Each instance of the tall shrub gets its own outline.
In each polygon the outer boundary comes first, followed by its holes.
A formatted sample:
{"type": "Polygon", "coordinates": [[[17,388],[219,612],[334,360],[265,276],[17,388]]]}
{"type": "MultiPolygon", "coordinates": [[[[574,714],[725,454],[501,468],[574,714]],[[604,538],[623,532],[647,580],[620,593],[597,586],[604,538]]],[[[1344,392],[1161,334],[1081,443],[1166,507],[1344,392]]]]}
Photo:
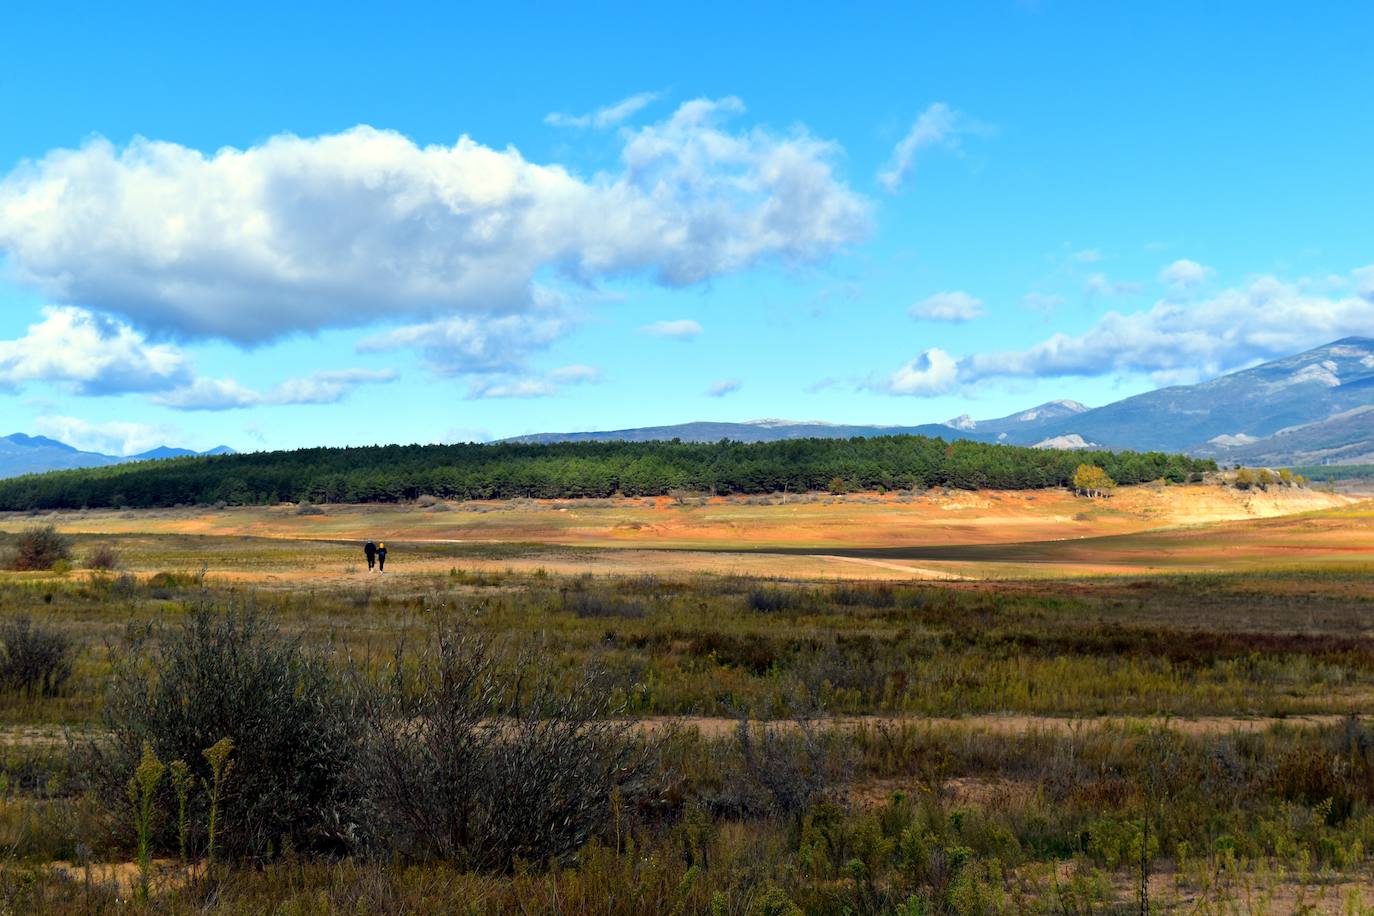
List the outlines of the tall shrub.
{"type": "MultiPolygon", "coordinates": [[[[193,611],[182,626],[169,632],[133,634],[117,655],[104,715],[110,742],[98,750],[102,770],[111,780],[127,779],[147,744],[160,759],[185,761],[197,786],[208,787],[218,780],[204,751],[228,738],[233,745],[234,772],[218,802],[216,848],[228,858],[265,857],[287,845],[300,850],[343,853],[363,844],[369,820],[357,777],[365,726],[353,680],[337,670],[324,655],[280,634],[253,610],[202,608],[193,611]]],[[[204,788],[187,800],[194,845],[204,848],[211,794],[204,788]]],[[[173,818],[164,821],[158,843],[168,851],[180,845],[173,818]]],[[[163,810],[176,811],[181,805],[170,786],[163,786],[163,810]]]]}

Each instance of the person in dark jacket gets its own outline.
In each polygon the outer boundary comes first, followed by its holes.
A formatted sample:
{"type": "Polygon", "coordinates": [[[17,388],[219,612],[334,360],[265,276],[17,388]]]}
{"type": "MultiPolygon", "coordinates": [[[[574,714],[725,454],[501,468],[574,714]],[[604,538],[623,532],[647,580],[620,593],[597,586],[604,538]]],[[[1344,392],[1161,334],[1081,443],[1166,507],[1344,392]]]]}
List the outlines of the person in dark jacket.
{"type": "Polygon", "coordinates": [[[366,558],[369,572],[373,571],[378,550],[377,545],[369,538],[364,547],[364,551],[366,558]]]}
{"type": "Polygon", "coordinates": [[[387,549],[385,543],[382,543],[377,546],[378,573],[384,572],[384,568],[387,554],[387,549]]]}

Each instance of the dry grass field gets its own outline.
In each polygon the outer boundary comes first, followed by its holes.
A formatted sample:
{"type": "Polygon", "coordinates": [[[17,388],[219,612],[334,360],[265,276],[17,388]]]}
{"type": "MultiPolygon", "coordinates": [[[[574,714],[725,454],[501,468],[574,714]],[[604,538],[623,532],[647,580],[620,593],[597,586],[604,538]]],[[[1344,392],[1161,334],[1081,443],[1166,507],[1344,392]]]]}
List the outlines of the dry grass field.
{"type": "Polygon", "coordinates": [[[388,542],[395,574],[435,572],[456,557],[478,568],[631,574],[649,572],[737,574],[800,578],[938,579],[1027,577],[1260,568],[1291,563],[1334,565],[1357,562],[1374,548],[1370,502],[1316,490],[1239,491],[1218,485],[1125,487],[1111,500],[1085,500],[1064,491],[977,492],[749,498],[475,502],[434,506],[327,506],[305,515],[295,507],[66,512],[42,516],[0,514],[0,532],[42,521],[74,535],[118,535],[127,543],[147,544],[159,559],[175,541],[185,551],[188,568],[208,564],[214,574],[267,583],[306,581],[345,583],[367,537],[388,542]]]}
{"type": "Polygon", "coordinates": [[[50,570],[0,573],[0,912],[950,913],[1365,913],[1374,901],[1374,585],[1374,502],[1317,491],[1238,492],[1220,487],[1133,487],[1104,502],[1049,491],[788,498],[330,507],[73,513],[0,517],[0,549],[30,526],[52,524],[69,540],[70,558],[50,570]],[[169,773],[130,788],[145,746],[162,766],[182,759],[195,777],[179,795],[169,773]],[[203,750],[226,736],[234,746],[220,796],[203,750]],[[368,574],[359,545],[369,535],[391,548],[386,575],[368,574]],[[212,803],[219,822],[213,863],[208,828],[212,803]],[[86,568],[107,547],[113,569],[86,568]]]}

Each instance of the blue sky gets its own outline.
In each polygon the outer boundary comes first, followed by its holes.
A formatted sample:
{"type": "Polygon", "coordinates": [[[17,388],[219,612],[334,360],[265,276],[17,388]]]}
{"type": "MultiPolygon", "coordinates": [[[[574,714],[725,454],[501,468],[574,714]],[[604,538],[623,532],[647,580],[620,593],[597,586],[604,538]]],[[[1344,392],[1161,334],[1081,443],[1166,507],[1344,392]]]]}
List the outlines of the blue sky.
{"type": "Polygon", "coordinates": [[[0,30],[0,432],[35,431],[111,452],[160,445],[260,447],[483,439],[531,432],[770,417],[901,424],[1001,415],[1057,397],[1097,405],[1164,384],[1188,382],[1351,334],[1374,334],[1374,55],[1374,8],[1362,3],[1064,3],[1048,1],[951,4],[552,5],[237,4],[210,15],[182,4],[32,4],[7,8],[0,30]]]}

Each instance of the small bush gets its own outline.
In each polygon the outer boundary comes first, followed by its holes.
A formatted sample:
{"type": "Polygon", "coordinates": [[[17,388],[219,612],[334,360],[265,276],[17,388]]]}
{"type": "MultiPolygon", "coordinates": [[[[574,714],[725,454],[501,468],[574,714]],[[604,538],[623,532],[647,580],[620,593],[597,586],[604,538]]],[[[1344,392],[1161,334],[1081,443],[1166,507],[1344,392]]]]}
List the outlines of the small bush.
{"type": "MultiPolygon", "coordinates": [[[[110,741],[93,748],[114,819],[125,814],[123,785],[141,757],[145,742],[161,761],[185,760],[197,786],[213,778],[203,751],[226,737],[234,743],[234,769],[219,805],[221,824],[215,847],[228,858],[265,857],[286,843],[296,850],[329,853],[349,852],[366,842],[368,821],[356,779],[365,723],[352,679],[338,673],[324,656],[282,636],[252,610],[195,609],[178,630],[164,633],[133,632],[116,657],[104,715],[110,741]]],[[[209,805],[205,792],[188,798],[189,821],[202,831],[191,844],[203,849],[209,805]]],[[[172,823],[163,822],[156,844],[171,851],[180,845],[172,823]]],[[[171,787],[164,787],[161,810],[176,810],[171,787]]]]}
{"type": "Polygon", "coordinates": [[[18,535],[12,548],[13,552],[10,563],[12,569],[22,571],[51,570],[57,563],[70,562],[72,555],[70,540],[50,525],[27,528],[18,535]]]}
{"type": "Polygon", "coordinates": [[[86,567],[93,570],[112,571],[118,569],[123,561],[120,551],[115,545],[108,543],[101,543],[96,545],[88,552],[85,562],[86,567]]]}
{"type": "Polygon", "coordinates": [[[57,695],[72,674],[73,641],[70,637],[53,627],[45,625],[35,625],[27,615],[0,622],[0,687],[6,690],[20,692],[28,697],[57,695]]]}
{"type": "Polygon", "coordinates": [[[164,571],[152,575],[146,582],[148,596],[158,600],[169,600],[184,592],[197,586],[198,580],[193,574],[164,571]]]}
{"type": "Polygon", "coordinates": [[[564,861],[607,826],[620,805],[634,805],[650,796],[657,744],[635,736],[634,728],[606,698],[610,694],[599,671],[589,670],[574,684],[560,689],[548,669],[531,658],[503,659],[482,638],[444,631],[420,661],[413,681],[380,693],[374,711],[369,769],[373,798],[397,852],[408,859],[447,859],[463,868],[504,872],[521,862],[544,864],[564,861]]]}
{"type": "Polygon", "coordinates": [[[318,506],[311,504],[301,504],[296,510],[295,514],[299,516],[321,516],[326,514],[324,510],[318,506]]]}
{"type": "Polygon", "coordinates": [[[645,605],[639,601],[595,592],[578,590],[563,593],[563,608],[581,618],[609,618],[614,617],[634,619],[643,618],[646,613],[645,605]]]}
{"type": "Polygon", "coordinates": [[[132,575],[126,572],[121,574],[110,583],[110,592],[113,597],[124,599],[131,599],[137,591],[138,585],[137,579],[132,575]]]}
{"type": "Polygon", "coordinates": [[[815,721],[802,715],[786,725],[753,723],[741,717],[733,742],[717,745],[719,786],[706,788],[704,795],[707,806],[719,815],[730,817],[760,817],[771,816],[798,821],[806,810],[846,782],[848,769],[852,766],[848,748],[831,740],[815,721]]]}
{"type": "Polygon", "coordinates": [[[852,607],[885,608],[895,607],[897,603],[897,594],[891,586],[879,585],[874,586],[854,584],[846,584],[833,587],[828,594],[836,604],[852,607]]]}
{"type": "Polygon", "coordinates": [[[774,612],[796,610],[804,605],[804,595],[800,590],[771,587],[759,587],[750,590],[745,598],[750,609],[761,612],[774,612]]]}
{"type": "Polygon", "coordinates": [[[442,501],[437,497],[431,494],[423,494],[416,499],[415,506],[422,508],[429,508],[438,504],[442,501]]]}

